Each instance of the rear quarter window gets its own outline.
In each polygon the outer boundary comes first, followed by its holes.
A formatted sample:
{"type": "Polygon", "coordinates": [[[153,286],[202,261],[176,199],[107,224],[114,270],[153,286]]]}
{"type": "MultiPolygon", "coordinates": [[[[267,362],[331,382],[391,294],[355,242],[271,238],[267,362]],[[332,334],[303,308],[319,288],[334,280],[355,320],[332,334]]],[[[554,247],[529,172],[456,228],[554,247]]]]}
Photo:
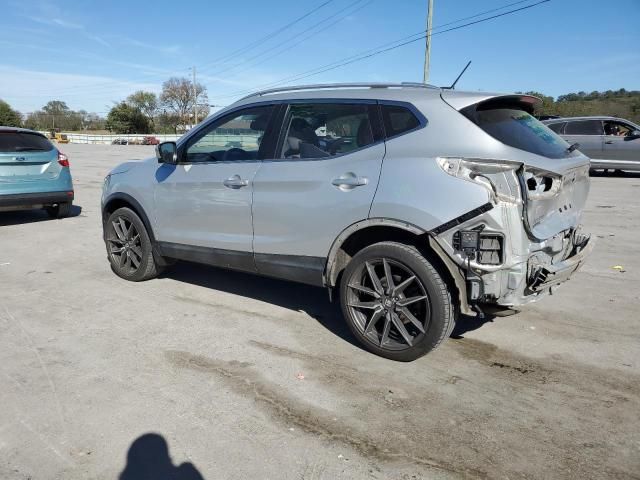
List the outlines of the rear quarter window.
{"type": "Polygon", "coordinates": [[[561,134],[566,123],[562,122],[558,123],[547,124],[547,127],[559,134],[561,134]]]}
{"type": "Polygon", "coordinates": [[[420,122],[411,110],[405,107],[393,105],[383,105],[381,107],[386,136],[387,138],[402,134],[412,130],[420,126],[420,122]]]}
{"type": "Polygon", "coordinates": [[[0,131],[0,152],[6,153],[17,152],[27,152],[50,151],[54,149],[53,145],[50,141],[40,134],[25,132],[4,132],[0,131]]]}

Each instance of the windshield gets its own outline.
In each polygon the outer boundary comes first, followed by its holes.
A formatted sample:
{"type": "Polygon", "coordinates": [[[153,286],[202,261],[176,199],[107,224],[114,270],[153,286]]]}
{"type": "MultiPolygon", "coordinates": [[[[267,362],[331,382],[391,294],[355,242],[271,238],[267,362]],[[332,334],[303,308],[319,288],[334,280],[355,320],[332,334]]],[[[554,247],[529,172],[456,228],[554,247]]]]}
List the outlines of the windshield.
{"type": "Polygon", "coordinates": [[[32,151],[36,152],[41,151],[51,151],[54,147],[52,143],[43,136],[37,133],[21,132],[6,132],[0,131],[0,153],[28,152],[32,151]]]}
{"type": "Polygon", "coordinates": [[[572,154],[568,150],[569,144],[558,135],[527,112],[513,108],[482,108],[482,106],[472,106],[461,112],[487,133],[498,140],[512,147],[550,158],[562,158],[572,154]]]}

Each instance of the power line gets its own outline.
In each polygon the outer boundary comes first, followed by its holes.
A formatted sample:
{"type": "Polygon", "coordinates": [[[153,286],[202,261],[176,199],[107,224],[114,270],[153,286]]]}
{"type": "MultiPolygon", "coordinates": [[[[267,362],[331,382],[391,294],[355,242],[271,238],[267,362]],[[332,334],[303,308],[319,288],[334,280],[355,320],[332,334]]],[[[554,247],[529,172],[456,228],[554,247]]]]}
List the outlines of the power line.
{"type": "MultiPolygon", "coordinates": [[[[203,68],[223,61],[234,56],[245,52],[261,44],[278,35],[292,26],[316,12],[336,0],[325,0],[324,2],[307,12],[274,31],[258,39],[243,47],[210,62],[198,67],[203,68]]],[[[121,80],[123,81],[107,82],[92,85],[69,87],[74,89],[55,93],[58,95],[65,95],[69,96],[68,92],[71,92],[71,96],[76,96],[81,93],[87,93],[82,91],[83,88],[88,88],[90,92],[97,88],[111,86],[115,83],[131,83],[133,80],[121,80]]],[[[190,68],[169,71],[166,73],[154,73],[138,77],[138,79],[149,78],[155,78],[169,74],[177,73],[190,68]]]]}
{"type": "MultiPolygon", "coordinates": [[[[375,56],[382,54],[421,40],[426,37],[426,33],[423,33],[417,38],[405,41],[399,40],[385,44],[386,45],[394,44],[393,46],[366,51],[326,65],[309,70],[293,76],[287,77],[272,83],[261,85],[257,90],[279,86],[284,83],[297,81],[329,71],[375,56]]],[[[542,0],[533,4],[474,21],[433,33],[432,36],[449,32],[494,19],[528,9],[552,1],[550,0],[542,0]]],[[[232,93],[228,95],[216,96],[209,98],[223,98],[251,93],[255,91],[255,89],[232,93]]]]}
{"type": "MultiPolygon", "coordinates": [[[[317,28],[324,23],[338,16],[340,17],[335,21],[306,37],[301,40],[300,39],[278,53],[266,58],[272,58],[293,48],[307,39],[312,37],[334,25],[348,16],[353,14],[373,2],[373,0],[370,0],[353,11],[345,14],[341,16],[342,13],[365,0],[355,0],[343,8],[302,31],[297,33],[293,36],[287,38],[283,41],[236,64],[220,70],[216,70],[214,74],[218,75],[224,73],[237,67],[244,66],[251,67],[263,63],[267,60],[264,58],[259,62],[252,65],[246,65],[254,60],[259,58],[270,52],[275,50],[302,35],[317,28]]],[[[245,72],[246,68],[241,70],[245,72]]]]}
{"type": "MultiPolygon", "coordinates": [[[[401,47],[426,38],[426,29],[403,38],[392,41],[379,46],[316,68],[267,84],[248,90],[243,90],[225,95],[214,96],[209,98],[226,98],[254,92],[257,89],[262,89],[280,85],[287,82],[296,81],[345,66],[401,47]]],[[[481,19],[431,34],[434,35],[448,32],[497,18],[531,8],[550,1],[551,0],[543,0],[536,3],[481,19]]],[[[462,21],[478,17],[513,6],[531,1],[532,0],[521,0],[519,1],[510,3],[500,7],[492,9],[459,19],[435,27],[431,30],[437,30],[449,25],[453,25],[462,21]]],[[[76,95],[64,95],[67,96],[76,96],[81,94],[76,91],[76,95]]]]}
{"type": "Polygon", "coordinates": [[[236,77],[239,74],[264,63],[288,51],[304,42],[310,38],[317,35],[330,28],[341,21],[348,16],[356,13],[371,4],[375,0],[370,0],[366,3],[361,5],[357,8],[332,22],[324,27],[300,39],[296,42],[285,48],[273,54],[265,57],[259,61],[253,63],[238,71],[233,72],[236,77]]]}

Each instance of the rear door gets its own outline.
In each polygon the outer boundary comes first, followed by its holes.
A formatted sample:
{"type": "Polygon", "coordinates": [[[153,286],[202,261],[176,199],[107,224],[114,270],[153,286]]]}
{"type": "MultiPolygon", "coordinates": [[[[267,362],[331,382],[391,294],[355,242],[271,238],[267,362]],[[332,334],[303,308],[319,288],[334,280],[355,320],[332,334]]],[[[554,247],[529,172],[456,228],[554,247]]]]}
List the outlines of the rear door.
{"type": "Polygon", "coordinates": [[[20,193],[25,190],[25,184],[32,184],[46,180],[55,179],[60,173],[60,167],[57,162],[58,153],[54,145],[42,135],[35,132],[16,130],[0,130],[0,194],[20,193]]]}
{"type": "Polygon", "coordinates": [[[321,284],[325,260],[333,241],[344,228],[368,217],[378,180],[385,149],[376,101],[332,101],[295,102],[289,105],[283,115],[282,131],[276,154],[276,159],[264,161],[254,180],[253,220],[254,224],[254,255],[258,272],[265,274],[315,284],[321,284]]]}
{"type": "Polygon", "coordinates": [[[177,165],[161,164],[157,167],[155,193],[156,236],[166,253],[181,258],[189,257],[195,260],[242,269],[253,270],[252,247],[253,230],[251,209],[254,177],[263,158],[269,154],[268,128],[274,105],[262,105],[249,107],[230,113],[216,120],[188,139],[180,148],[181,162],[177,165]]]}
{"type": "Polygon", "coordinates": [[[603,150],[604,134],[602,121],[598,120],[577,120],[567,122],[564,131],[563,137],[569,144],[580,143],[580,151],[590,158],[599,159],[603,158],[603,150]]]}

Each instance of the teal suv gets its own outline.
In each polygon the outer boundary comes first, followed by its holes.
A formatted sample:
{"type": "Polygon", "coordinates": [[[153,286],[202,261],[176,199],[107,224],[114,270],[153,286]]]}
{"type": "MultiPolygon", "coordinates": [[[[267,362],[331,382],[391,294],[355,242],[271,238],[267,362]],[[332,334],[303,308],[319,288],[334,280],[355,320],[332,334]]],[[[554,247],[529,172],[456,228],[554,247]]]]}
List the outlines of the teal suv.
{"type": "Polygon", "coordinates": [[[44,135],[31,130],[0,126],[0,212],[27,209],[45,209],[52,218],[63,218],[70,214],[74,193],[68,158],[62,153],[44,135]]]}

